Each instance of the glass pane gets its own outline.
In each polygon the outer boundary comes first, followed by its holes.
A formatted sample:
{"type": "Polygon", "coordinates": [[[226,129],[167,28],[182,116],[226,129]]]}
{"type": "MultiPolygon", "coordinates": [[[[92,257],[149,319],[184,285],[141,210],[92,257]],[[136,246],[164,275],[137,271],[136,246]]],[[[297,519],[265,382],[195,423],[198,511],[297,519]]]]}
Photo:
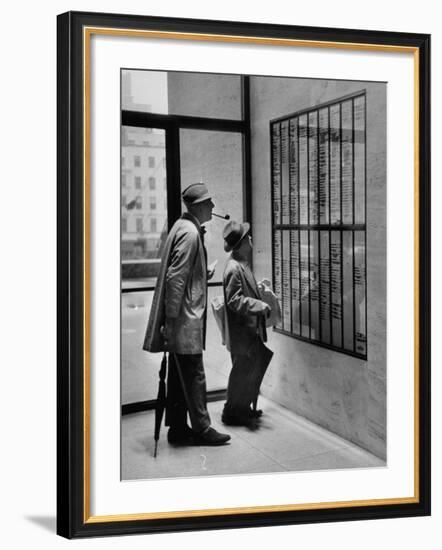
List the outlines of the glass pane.
{"type": "Polygon", "coordinates": [[[289,170],[290,174],[290,224],[299,224],[299,176],[298,147],[298,118],[290,120],[290,144],[289,148],[290,154],[290,166],[289,170]]]}
{"type": "Polygon", "coordinates": [[[343,224],[349,224],[353,223],[353,135],[352,112],[352,101],[350,100],[342,103],[341,107],[342,125],[342,206],[343,224]]]}
{"type": "Polygon", "coordinates": [[[241,77],[237,75],[229,75],[177,72],[168,72],[169,114],[240,120],[242,116],[241,87],[241,77]],[[200,91],[204,89],[204,95],[200,91]]]}
{"type": "Polygon", "coordinates": [[[300,256],[301,258],[300,267],[301,297],[301,335],[306,338],[310,338],[310,322],[309,293],[310,289],[309,280],[309,252],[308,231],[300,231],[300,256]]]}
{"type": "Polygon", "coordinates": [[[343,231],[342,239],[343,251],[343,335],[343,344],[345,349],[353,351],[354,347],[354,323],[353,314],[354,312],[353,299],[353,237],[351,231],[343,231]]]}
{"type": "MultiPolygon", "coordinates": [[[[236,133],[194,130],[180,130],[180,143],[181,189],[183,190],[191,184],[202,181],[206,184],[215,205],[214,212],[222,215],[229,214],[231,220],[243,221],[243,213],[242,136],[236,133]]],[[[205,243],[208,254],[208,263],[218,260],[215,274],[211,282],[222,282],[224,265],[228,255],[224,250],[224,243],[222,234],[227,221],[214,217],[206,226],[205,243]]]]}
{"type": "Polygon", "coordinates": [[[137,70],[121,70],[121,86],[122,110],[128,110],[161,114],[168,114],[167,72],[163,71],[137,70]]]}
{"type": "Polygon", "coordinates": [[[163,71],[126,69],[121,71],[122,101],[122,109],[149,113],[179,115],[238,120],[242,119],[241,79],[240,75],[227,75],[163,71]],[[203,95],[200,90],[204,90],[203,95]]]}
{"type": "Polygon", "coordinates": [[[283,261],[282,259],[282,306],[283,328],[286,331],[291,332],[291,293],[290,288],[291,284],[290,275],[290,231],[285,229],[282,233],[283,261]]]}
{"type": "Polygon", "coordinates": [[[355,223],[365,223],[365,95],[354,99],[354,174],[355,184],[355,223]]]}
{"type": "MultiPolygon", "coordinates": [[[[142,348],[153,295],[153,291],[126,293],[122,295],[122,336],[121,340],[122,352],[122,404],[156,399],[158,387],[158,374],[163,354],[146,352],[142,348]]],[[[208,391],[226,387],[231,365],[230,355],[221,343],[221,336],[212,313],[209,308],[207,320],[206,350],[204,354],[204,361],[208,391]]],[[[212,297],[222,294],[222,288],[209,288],[208,294],[209,304],[212,297]]]]}
{"type": "Polygon", "coordinates": [[[319,111],[319,190],[320,212],[320,224],[329,224],[329,136],[328,127],[329,123],[328,118],[328,109],[324,108],[319,111]]]}
{"type": "Polygon", "coordinates": [[[282,224],[290,224],[290,193],[289,170],[289,128],[288,121],[281,122],[281,202],[282,224]]]}
{"type": "Polygon", "coordinates": [[[308,224],[308,159],[307,154],[308,150],[307,143],[307,115],[299,116],[299,136],[298,140],[299,146],[299,181],[300,203],[300,224],[308,224]]]}
{"type": "Polygon", "coordinates": [[[300,266],[299,259],[300,261],[299,248],[299,230],[290,230],[291,238],[291,275],[292,279],[291,283],[292,289],[292,330],[295,335],[300,335],[300,266]]]}
{"type": "Polygon", "coordinates": [[[273,200],[273,216],[274,224],[278,225],[281,224],[281,139],[280,141],[281,133],[281,129],[280,124],[274,124],[272,127],[272,178],[273,200]]]}
{"type": "Polygon", "coordinates": [[[365,232],[361,231],[355,231],[354,236],[354,274],[355,296],[355,326],[356,352],[364,355],[367,353],[366,346],[366,342],[367,338],[366,333],[366,277],[365,254],[365,232]]]}
{"type": "Polygon", "coordinates": [[[158,272],[162,250],[167,233],[167,202],[165,144],[165,131],[161,129],[122,127],[121,174],[121,242],[122,284],[123,288],[142,286],[154,286],[158,272]]]}
{"type": "Polygon", "coordinates": [[[320,298],[321,320],[321,341],[327,344],[330,344],[330,329],[331,325],[330,308],[331,299],[330,296],[330,263],[329,259],[330,249],[330,233],[327,231],[320,231],[320,280],[321,294],[320,298]]]}
{"type": "Polygon", "coordinates": [[[318,114],[316,110],[308,115],[308,121],[309,125],[308,134],[308,161],[308,176],[309,180],[308,184],[309,192],[309,224],[318,224],[318,215],[319,211],[318,206],[318,114]]]}
{"type": "Polygon", "coordinates": [[[319,340],[320,338],[319,298],[319,254],[318,231],[314,230],[309,231],[310,243],[310,305],[311,327],[311,334],[310,336],[312,340],[319,340]]]}
{"type": "MultiPolygon", "coordinates": [[[[282,304],[282,230],[274,230],[273,252],[274,280],[274,291],[277,298],[280,304],[282,304]]],[[[277,323],[276,327],[282,329],[282,319],[277,323]]]]}
{"type": "Polygon", "coordinates": [[[340,125],[340,105],[334,105],[330,107],[330,190],[331,212],[331,224],[337,224],[341,223],[341,189],[340,185],[341,171],[341,147],[340,142],[341,138],[340,125]]]}
{"type": "Polygon", "coordinates": [[[337,231],[331,231],[331,283],[332,305],[332,344],[335,346],[342,347],[342,314],[341,291],[342,280],[341,269],[341,234],[337,231]]]}

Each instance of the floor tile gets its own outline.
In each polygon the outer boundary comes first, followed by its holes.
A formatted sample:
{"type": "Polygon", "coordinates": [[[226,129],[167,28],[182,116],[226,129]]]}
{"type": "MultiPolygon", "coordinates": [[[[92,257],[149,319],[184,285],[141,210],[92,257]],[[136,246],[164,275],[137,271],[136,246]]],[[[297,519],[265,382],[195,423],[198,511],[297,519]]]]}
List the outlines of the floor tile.
{"type": "Polygon", "coordinates": [[[222,425],[221,418],[224,401],[213,402],[208,405],[213,427],[219,431],[231,435],[231,443],[220,447],[171,447],[167,441],[167,428],[163,426],[160,437],[157,458],[153,458],[154,448],[154,412],[150,411],[123,417],[122,424],[122,480],[245,474],[254,473],[376,467],[386,466],[384,462],[368,452],[272,402],[260,397],[260,407],[265,411],[257,430],[251,430],[245,427],[234,427],[222,425]]]}
{"type": "Polygon", "coordinates": [[[339,469],[385,467],[384,461],[368,453],[363,454],[356,453],[352,453],[345,449],[339,449],[325,453],[290,461],[284,463],[285,468],[289,471],[303,471],[322,470],[339,469]]]}

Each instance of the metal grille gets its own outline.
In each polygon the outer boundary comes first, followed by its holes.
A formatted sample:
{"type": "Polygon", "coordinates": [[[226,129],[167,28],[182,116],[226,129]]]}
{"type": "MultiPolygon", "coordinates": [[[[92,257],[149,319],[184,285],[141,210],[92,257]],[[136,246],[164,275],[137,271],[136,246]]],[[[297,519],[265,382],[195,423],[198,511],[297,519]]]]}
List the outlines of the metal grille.
{"type": "Polygon", "coordinates": [[[272,204],[272,251],[274,288],[282,307],[282,318],[275,330],[306,341],[365,359],[367,355],[366,237],[366,99],[365,90],[325,104],[285,116],[270,123],[272,204]]]}

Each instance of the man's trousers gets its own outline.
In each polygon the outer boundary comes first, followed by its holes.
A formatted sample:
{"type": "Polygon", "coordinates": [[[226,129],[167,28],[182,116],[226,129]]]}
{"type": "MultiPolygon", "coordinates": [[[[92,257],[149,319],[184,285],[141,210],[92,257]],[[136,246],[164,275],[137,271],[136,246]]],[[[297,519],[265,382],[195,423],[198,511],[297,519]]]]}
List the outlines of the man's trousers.
{"type": "Polygon", "coordinates": [[[224,408],[224,414],[232,416],[240,416],[247,415],[250,411],[251,405],[256,403],[259,393],[260,386],[267,368],[274,353],[267,348],[259,337],[257,336],[248,353],[246,354],[231,353],[232,365],[232,369],[229,376],[227,391],[227,399],[224,408]]]}
{"type": "Polygon", "coordinates": [[[187,413],[189,413],[190,423],[194,432],[201,433],[209,427],[211,422],[207,407],[207,398],[206,381],[204,368],[202,354],[183,355],[170,352],[169,354],[167,388],[166,413],[166,425],[173,429],[178,431],[184,429],[187,423],[187,413]]]}

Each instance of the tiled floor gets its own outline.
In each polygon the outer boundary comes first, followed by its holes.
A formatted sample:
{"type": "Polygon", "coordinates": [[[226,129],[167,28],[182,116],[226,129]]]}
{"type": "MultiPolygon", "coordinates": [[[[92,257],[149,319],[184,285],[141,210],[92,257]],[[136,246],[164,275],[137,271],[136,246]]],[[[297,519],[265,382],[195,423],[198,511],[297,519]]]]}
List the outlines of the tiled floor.
{"type": "Polygon", "coordinates": [[[244,427],[225,427],[220,420],[223,401],[208,403],[213,426],[218,430],[229,433],[232,437],[228,445],[217,447],[171,447],[166,440],[167,429],[163,426],[160,438],[157,458],[153,458],[154,444],[153,434],[154,428],[154,413],[150,411],[123,417],[122,424],[122,480],[202,476],[293,471],[379,467],[385,467],[385,462],[362,449],[304,419],[260,396],[259,406],[264,412],[257,429],[253,431],[244,427]]]}

